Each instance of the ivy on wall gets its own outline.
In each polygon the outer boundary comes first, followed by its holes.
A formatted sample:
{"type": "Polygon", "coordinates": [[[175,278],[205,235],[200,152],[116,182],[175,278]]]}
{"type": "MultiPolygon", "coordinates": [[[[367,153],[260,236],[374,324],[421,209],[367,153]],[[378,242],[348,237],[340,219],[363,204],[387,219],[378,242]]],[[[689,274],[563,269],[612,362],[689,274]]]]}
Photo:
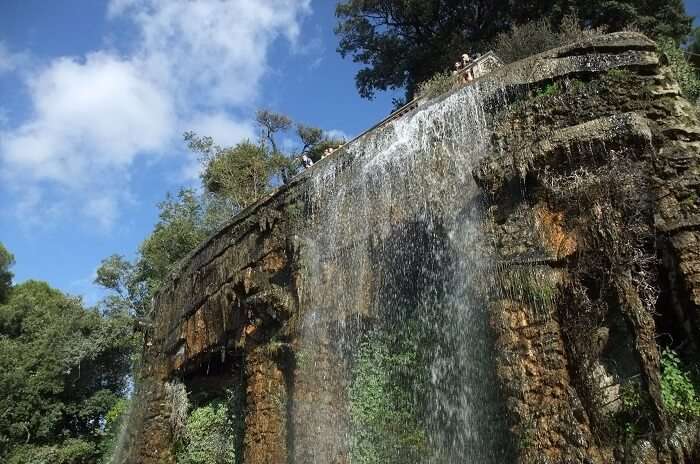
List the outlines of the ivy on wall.
{"type": "Polygon", "coordinates": [[[419,462],[424,461],[428,451],[426,433],[420,421],[420,413],[417,409],[414,392],[416,387],[414,379],[420,379],[420,361],[414,338],[409,330],[392,335],[375,330],[365,335],[358,348],[353,371],[353,379],[350,389],[350,409],[352,428],[351,459],[352,463],[367,464],[419,462]]]}

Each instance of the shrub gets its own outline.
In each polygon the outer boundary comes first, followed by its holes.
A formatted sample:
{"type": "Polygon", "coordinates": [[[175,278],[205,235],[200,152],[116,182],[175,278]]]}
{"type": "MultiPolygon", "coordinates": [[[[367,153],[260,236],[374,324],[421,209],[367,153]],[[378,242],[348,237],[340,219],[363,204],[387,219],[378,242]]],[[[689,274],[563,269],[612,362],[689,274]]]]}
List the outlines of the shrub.
{"type": "Polygon", "coordinates": [[[426,434],[418,419],[411,389],[404,377],[409,376],[415,379],[418,366],[418,356],[415,346],[401,334],[398,341],[378,331],[374,331],[365,336],[359,347],[353,373],[353,381],[350,389],[352,436],[351,457],[352,461],[360,464],[379,464],[417,462],[423,462],[428,453],[426,434]]]}
{"type": "Polygon", "coordinates": [[[536,92],[535,97],[549,97],[558,95],[560,93],[560,89],[558,85],[554,83],[549,83],[542,88],[536,92]]]}
{"type": "Polygon", "coordinates": [[[104,420],[104,424],[103,437],[100,443],[101,454],[103,457],[103,462],[109,462],[110,458],[114,452],[124,420],[127,416],[130,405],[130,400],[125,398],[120,398],[106,414],[104,420]]]}
{"type": "Polygon", "coordinates": [[[454,75],[449,70],[444,72],[435,74],[429,79],[419,84],[416,93],[416,98],[433,98],[450,91],[456,87],[456,80],[454,75]]]}
{"type": "Polygon", "coordinates": [[[689,373],[682,368],[681,362],[677,354],[673,351],[669,349],[665,349],[662,353],[661,360],[661,367],[662,371],[661,382],[661,392],[664,405],[668,413],[673,417],[683,419],[689,419],[695,417],[700,417],[700,402],[696,385],[693,382],[689,373]]]}
{"type": "Polygon", "coordinates": [[[232,414],[230,405],[222,401],[214,401],[206,405],[193,409],[187,419],[185,434],[177,449],[177,464],[235,464],[239,447],[236,439],[240,434],[241,430],[239,429],[242,417],[232,414]]]}
{"type": "Polygon", "coordinates": [[[513,25],[511,30],[498,34],[492,46],[498,57],[506,63],[510,63],[550,49],[588,38],[594,35],[602,33],[603,29],[593,29],[580,27],[580,22],[576,15],[568,15],[563,18],[558,30],[553,29],[548,19],[544,18],[520,25],[513,25]]]}
{"type": "Polygon", "coordinates": [[[78,439],[69,439],[59,445],[48,446],[24,445],[16,447],[7,458],[6,463],[11,464],[94,464],[98,457],[97,447],[94,443],[78,439]]]}
{"type": "Polygon", "coordinates": [[[680,86],[685,97],[694,102],[700,97],[700,80],[694,68],[686,59],[683,51],[673,39],[666,37],[662,37],[657,40],[659,52],[664,54],[668,60],[668,64],[680,86]]]}
{"type": "Polygon", "coordinates": [[[129,407],[129,400],[125,398],[120,398],[114,405],[107,413],[105,416],[105,431],[113,430],[118,428],[127,411],[129,407]]]}
{"type": "Polygon", "coordinates": [[[607,76],[611,79],[615,81],[624,81],[632,77],[632,73],[630,70],[622,68],[615,68],[607,71],[607,76]]]}

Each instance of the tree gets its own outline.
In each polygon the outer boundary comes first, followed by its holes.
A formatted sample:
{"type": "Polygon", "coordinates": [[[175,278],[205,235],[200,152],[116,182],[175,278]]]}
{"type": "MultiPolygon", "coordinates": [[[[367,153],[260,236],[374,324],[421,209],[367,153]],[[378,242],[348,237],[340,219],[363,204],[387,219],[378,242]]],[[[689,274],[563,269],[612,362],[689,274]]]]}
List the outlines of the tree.
{"type": "Polygon", "coordinates": [[[414,94],[417,84],[426,80],[437,72],[451,67],[453,62],[465,51],[508,27],[507,14],[507,0],[477,0],[473,1],[437,0],[351,0],[340,3],[335,9],[339,21],[335,31],[340,40],[338,50],[342,57],[352,55],[353,61],[369,65],[356,73],[356,84],[361,97],[372,99],[377,90],[398,89],[405,88],[409,99],[414,94]]]}
{"type": "Polygon", "coordinates": [[[320,158],[323,150],[331,144],[337,146],[340,142],[327,136],[322,130],[301,124],[296,125],[296,133],[299,139],[298,150],[283,153],[277,139],[283,133],[295,127],[289,117],[267,110],[259,110],[256,115],[261,135],[258,144],[245,140],[232,147],[221,147],[209,136],[200,136],[193,132],[185,132],[184,138],[190,150],[198,154],[202,167],[202,194],[190,189],[183,189],[174,197],[169,195],[158,206],[160,212],[159,219],[152,232],[141,244],[135,260],[131,262],[119,255],[113,255],[103,260],[94,281],[112,292],[101,304],[109,311],[125,311],[140,319],[149,316],[152,298],[175,266],[209,236],[242,210],[260,199],[281,182],[287,182],[296,172],[299,165],[295,160],[302,154],[320,158]]]}
{"type": "Polygon", "coordinates": [[[159,220],[156,224],[153,231],[140,245],[138,255],[133,264],[120,255],[113,255],[103,260],[97,271],[96,283],[114,292],[102,303],[111,310],[122,308],[138,318],[144,318],[149,314],[151,300],[177,262],[186,256],[204,240],[218,224],[209,223],[204,201],[191,189],[182,189],[175,198],[168,193],[165,200],[158,205],[160,211],[159,220]]]}
{"type": "Polygon", "coordinates": [[[264,109],[256,111],[256,121],[261,129],[262,137],[262,141],[266,141],[270,144],[271,152],[275,154],[280,152],[276,143],[275,135],[280,132],[287,131],[293,124],[290,118],[285,115],[264,109]]]}
{"type": "Polygon", "coordinates": [[[593,27],[604,27],[611,32],[622,30],[629,26],[633,26],[654,39],[661,37],[671,37],[677,42],[682,42],[690,34],[693,17],[687,16],[683,0],[576,0],[574,7],[583,21],[593,27]]]}
{"type": "Polygon", "coordinates": [[[353,61],[367,65],[356,74],[356,84],[361,97],[372,99],[376,91],[391,89],[405,89],[407,99],[412,98],[419,83],[427,80],[436,73],[446,71],[466,51],[485,51],[496,36],[512,27],[545,17],[549,18],[556,30],[565,16],[577,12],[583,26],[594,27],[606,26],[611,32],[633,25],[651,36],[669,36],[681,41],[690,31],[691,18],[686,15],[682,0],[533,0],[525,2],[510,0],[346,0],[336,7],[337,24],[336,33],[339,38],[338,52],[344,57],[352,56],[353,61]]]}
{"type": "Polygon", "coordinates": [[[67,296],[43,282],[29,281],[13,288],[5,304],[0,305],[0,392],[0,460],[13,463],[28,462],[96,462],[101,436],[101,424],[106,414],[126,391],[133,340],[130,320],[123,313],[106,315],[84,307],[80,298],[67,296]]]}
{"type": "Polygon", "coordinates": [[[315,162],[319,161],[322,157],[327,148],[335,149],[346,143],[346,140],[336,137],[331,137],[326,134],[320,129],[307,126],[299,123],[296,128],[297,135],[301,143],[301,148],[298,156],[306,155],[315,162]]]}
{"type": "Polygon", "coordinates": [[[0,303],[5,302],[12,286],[13,273],[9,270],[14,264],[14,257],[0,242],[0,303]]]}
{"type": "MultiPolygon", "coordinates": [[[[248,141],[244,141],[231,148],[224,149],[219,147],[204,161],[205,167],[202,176],[202,182],[205,189],[209,192],[230,199],[238,209],[243,209],[258,199],[270,189],[270,178],[277,167],[273,161],[272,154],[267,152],[262,146],[254,144],[248,141]]],[[[197,136],[191,135],[193,139],[197,136]]]]}

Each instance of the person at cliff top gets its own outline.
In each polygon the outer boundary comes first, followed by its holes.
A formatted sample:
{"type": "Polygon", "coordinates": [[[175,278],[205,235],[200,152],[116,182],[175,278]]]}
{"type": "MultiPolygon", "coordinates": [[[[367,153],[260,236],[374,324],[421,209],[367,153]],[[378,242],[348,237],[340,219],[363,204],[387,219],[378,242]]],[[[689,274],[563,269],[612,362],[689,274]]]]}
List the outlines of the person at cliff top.
{"type": "MultiPolygon", "coordinates": [[[[465,53],[465,54],[462,55],[462,65],[465,69],[472,61],[469,55],[465,53]]],[[[468,68],[465,74],[465,80],[468,82],[473,80],[473,77],[472,70],[468,68]]]]}
{"type": "Polygon", "coordinates": [[[313,162],[306,154],[303,154],[301,157],[302,163],[304,167],[304,168],[308,168],[312,167],[314,163],[313,162]]]}
{"type": "Polygon", "coordinates": [[[456,75],[460,73],[462,66],[462,62],[458,61],[459,62],[455,62],[454,66],[455,68],[453,71],[453,75],[456,75]]]}

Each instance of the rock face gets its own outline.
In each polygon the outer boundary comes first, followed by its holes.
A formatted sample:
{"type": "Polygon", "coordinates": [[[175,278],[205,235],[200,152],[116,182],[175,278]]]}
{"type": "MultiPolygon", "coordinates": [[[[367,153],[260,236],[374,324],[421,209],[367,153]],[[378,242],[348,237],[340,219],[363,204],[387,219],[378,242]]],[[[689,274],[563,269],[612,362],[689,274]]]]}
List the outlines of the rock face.
{"type": "MultiPolygon", "coordinates": [[[[700,296],[700,127],[695,108],[685,100],[654,43],[638,33],[618,33],[559,48],[504,67],[476,82],[484,96],[483,117],[489,127],[489,152],[467,173],[480,188],[472,199],[481,213],[480,234],[488,238],[482,248],[492,263],[482,297],[495,349],[490,367],[497,382],[513,455],[507,459],[523,463],[700,462],[700,440],[694,427],[671,418],[661,398],[659,334],[670,333],[676,345],[697,349],[700,296]],[[631,390],[638,399],[636,411],[630,410],[622,392],[631,390]],[[635,434],[619,432],[625,423],[634,423],[635,434]]],[[[309,187],[375,162],[371,156],[349,145],[326,162],[330,167],[309,169],[272,195],[244,211],[184,261],[154,301],[153,324],[146,335],[138,396],[140,412],[132,417],[123,463],[174,463],[173,440],[165,384],[178,378],[189,388],[211,389],[212,378],[245,383],[246,397],[243,463],[350,463],[351,433],[346,404],[352,368],[337,347],[339,337],[349,347],[372,317],[373,300],[387,291],[396,302],[425,284],[425,274],[387,277],[387,269],[426,267],[422,241],[405,233],[409,215],[398,205],[385,212],[385,237],[408,245],[390,254],[374,234],[357,228],[346,243],[341,231],[333,233],[340,253],[352,253],[358,243],[372,255],[387,257],[382,272],[371,262],[346,270],[332,260],[308,263],[309,234],[324,234],[324,226],[308,227],[317,211],[309,187]],[[325,301],[320,286],[343,287],[343,300],[334,300],[333,310],[322,314],[336,330],[309,333],[310,302],[325,301]],[[339,330],[352,320],[363,320],[351,330],[339,330]],[[310,418],[318,427],[312,431],[301,418],[310,418]],[[408,286],[394,285],[392,279],[409,280],[408,286]],[[401,225],[401,234],[392,235],[391,225],[401,225]],[[307,278],[312,268],[319,281],[307,278]],[[364,282],[351,288],[346,281],[364,282]]],[[[382,127],[365,136],[364,147],[370,147],[383,131],[396,130],[382,127]]],[[[367,216],[366,231],[374,231],[376,216],[367,216]]],[[[430,241],[441,234],[429,229],[430,241]]],[[[447,266],[438,259],[433,267],[447,266]]]]}

